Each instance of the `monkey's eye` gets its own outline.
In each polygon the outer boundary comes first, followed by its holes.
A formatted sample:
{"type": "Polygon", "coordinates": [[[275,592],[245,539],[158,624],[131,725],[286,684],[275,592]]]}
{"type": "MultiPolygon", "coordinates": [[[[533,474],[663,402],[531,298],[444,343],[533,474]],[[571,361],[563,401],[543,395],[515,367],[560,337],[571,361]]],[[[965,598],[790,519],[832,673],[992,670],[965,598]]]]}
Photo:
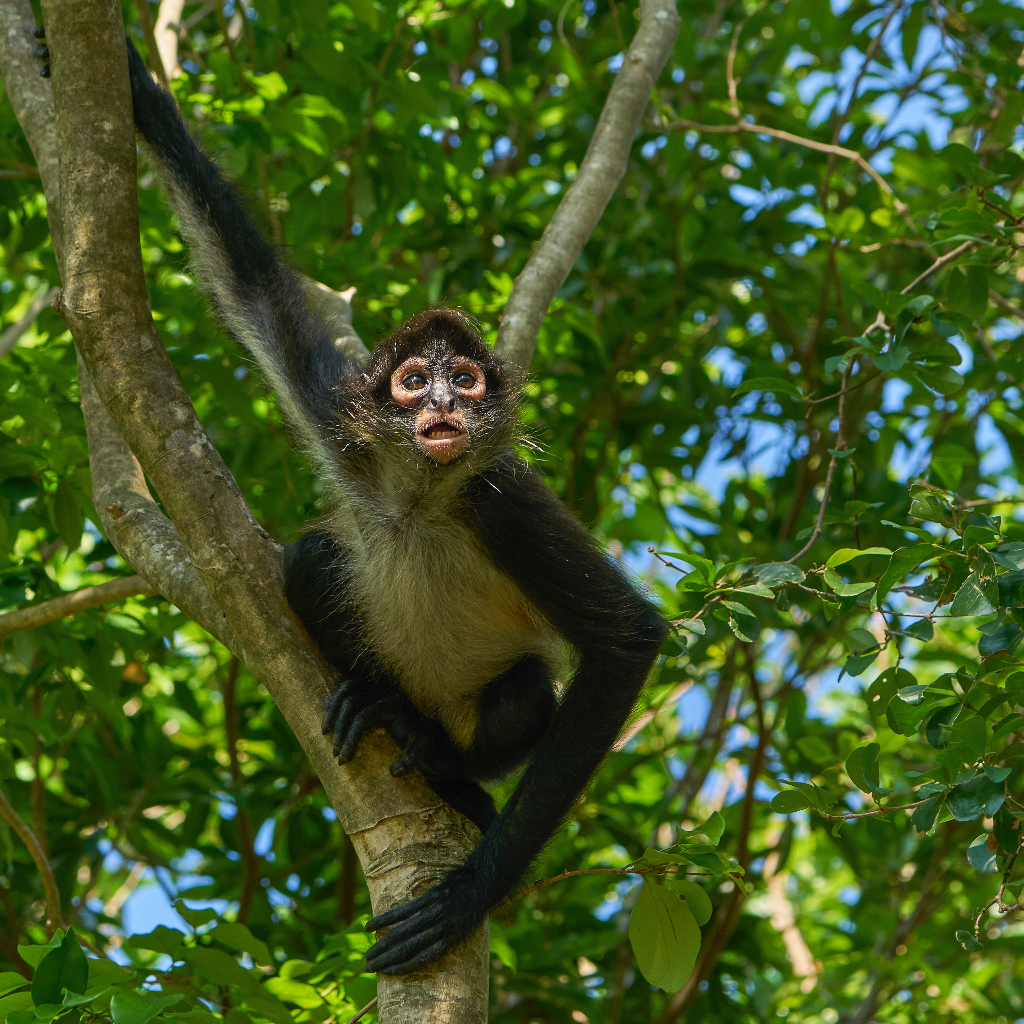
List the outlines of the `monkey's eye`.
{"type": "Polygon", "coordinates": [[[411,392],[422,390],[427,387],[427,379],[422,373],[410,373],[402,379],[401,384],[404,389],[411,392]]]}
{"type": "Polygon", "coordinates": [[[471,373],[463,371],[459,373],[454,377],[453,382],[456,387],[468,390],[474,388],[477,384],[477,380],[471,373]]]}

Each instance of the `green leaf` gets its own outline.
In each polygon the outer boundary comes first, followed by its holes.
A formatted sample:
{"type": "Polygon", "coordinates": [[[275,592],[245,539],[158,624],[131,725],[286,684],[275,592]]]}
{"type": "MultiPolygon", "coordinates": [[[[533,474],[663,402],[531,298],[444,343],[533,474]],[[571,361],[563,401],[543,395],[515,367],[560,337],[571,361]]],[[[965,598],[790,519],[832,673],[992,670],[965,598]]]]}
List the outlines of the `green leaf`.
{"type": "Polygon", "coordinates": [[[629,939],[641,973],[648,983],[667,992],[675,992],[681,989],[692,973],[700,947],[701,937],[697,923],[687,904],[663,886],[646,877],[641,892],[631,912],[628,928],[629,939]]]}
{"type": "Polygon", "coordinates": [[[850,597],[859,595],[873,590],[876,585],[872,582],[857,583],[849,584],[844,582],[840,576],[831,569],[826,569],[823,573],[824,581],[834,593],[841,597],[850,597]]]}
{"type": "Polygon", "coordinates": [[[827,814],[837,802],[837,797],[828,791],[810,783],[794,782],[789,783],[807,797],[812,807],[827,814]]]}
{"type": "Polygon", "coordinates": [[[29,981],[20,974],[13,972],[0,972],[0,997],[6,994],[29,984],[29,981]]]}
{"type": "Polygon", "coordinates": [[[804,397],[802,391],[790,381],[775,377],[760,377],[743,381],[733,392],[733,397],[750,392],[785,394],[801,400],[804,397]]]}
{"type": "Polygon", "coordinates": [[[750,571],[758,581],[770,587],[780,585],[784,583],[796,583],[803,582],[806,578],[805,574],[797,566],[784,562],[771,562],[752,567],[750,571]]]}
{"type": "Polygon", "coordinates": [[[34,972],[31,991],[35,1005],[61,1003],[64,989],[77,993],[85,993],[88,980],[88,961],[79,944],[73,928],[69,928],[60,945],[49,952],[40,962],[34,972]]]}
{"type": "Polygon", "coordinates": [[[18,945],[18,952],[27,963],[34,968],[48,955],[51,950],[60,947],[65,934],[58,928],[46,945],[18,945]]]}
{"type": "Polygon", "coordinates": [[[956,821],[972,821],[983,815],[990,817],[996,814],[1005,801],[1005,783],[996,783],[982,775],[972,780],[954,787],[947,796],[947,806],[956,821]]]}
{"type": "Polygon", "coordinates": [[[788,814],[805,809],[810,806],[810,802],[802,793],[792,790],[785,790],[776,795],[772,800],[770,805],[772,810],[781,814],[788,814]]]}
{"type": "Polygon", "coordinates": [[[982,167],[976,154],[966,146],[958,143],[949,143],[943,150],[939,151],[938,156],[958,173],[973,184],[986,186],[993,184],[1001,180],[1002,176],[982,167]]]}
{"type": "Polygon", "coordinates": [[[796,740],[796,746],[800,753],[818,765],[833,765],[837,760],[837,756],[830,746],[821,738],[817,736],[803,736],[796,740]]]}
{"type": "Polygon", "coordinates": [[[967,852],[967,859],[973,868],[983,874],[992,874],[998,871],[998,859],[996,851],[988,849],[989,832],[983,832],[969,846],[967,852]]]}
{"type": "Polygon", "coordinates": [[[703,823],[692,830],[688,831],[682,828],[678,829],[682,838],[701,834],[706,835],[713,845],[717,846],[721,840],[725,830],[725,820],[719,812],[715,811],[703,823]]]}
{"type": "Polygon", "coordinates": [[[126,943],[135,949],[149,950],[170,955],[175,961],[183,958],[181,954],[184,948],[183,940],[185,936],[178,930],[169,928],[163,925],[158,925],[151,933],[130,936],[126,943]]]}
{"type": "Polygon", "coordinates": [[[87,994],[76,994],[66,991],[62,1002],[62,1006],[67,1007],[74,1007],[87,1004],[105,997],[109,998],[110,993],[114,990],[109,986],[87,994]]]}
{"type": "Polygon", "coordinates": [[[948,745],[950,732],[963,706],[956,701],[948,705],[939,708],[929,719],[925,729],[925,736],[930,745],[937,749],[943,749],[948,745]]]}
{"type": "Polygon", "coordinates": [[[492,919],[489,923],[489,952],[498,959],[505,967],[514,972],[517,970],[518,960],[517,954],[509,942],[504,928],[497,922],[492,919]]]}
{"type": "Polygon", "coordinates": [[[210,933],[213,938],[237,952],[249,953],[256,964],[267,966],[273,966],[275,962],[266,944],[261,940],[256,938],[244,924],[237,922],[227,922],[221,921],[210,933]]]}
{"type": "Polygon", "coordinates": [[[966,267],[954,267],[950,270],[946,283],[946,301],[949,309],[975,321],[979,320],[985,313],[988,302],[988,275],[985,267],[978,265],[971,265],[966,267]]]}
{"type": "Polygon", "coordinates": [[[857,628],[849,631],[847,635],[847,641],[852,650],[859,653],[865,651],[874,649],[880,646],[879,642],[871,632],[862,628],[857,628]]]}
{"type": "Polygon", "coordinates": [[[998,587],[994,578],[985,579],[975,570],[968,577],[958,591],[951,605],[949,614],[954,617],[990,615],[994,613],[998,604],[998,587]]]}
{"type": "Polygon", "coordinates": [[[880,745],[876,743],[870,743],[851,752],[845,763],[846,770],[852,782],[863,792],[870,792],[876,794],[889,793],[890,789],[881,786],[879,774],[879,759],[880,745]]]}
{"type": "Polygon", "coordinates": [[[184,901],[180,899],[175,901],[174,908],[183,919],[195,929],[217,918],[217,913],[211,909],[205,909],[193,910],[187,907],[184,901]]]}
{"type": "Polygon", "coordinates": [[[917,375],[921,382],[934,391],[944,396],[949,396],[961,390],[964,385],[964,378],[957,372],[950,367],[930,368],[921,367],[916,370],[917,375]]]}
{"type": "Polygon", "coordinates": [[[935,705],[929,702],[924,702],[918,705],[909,704],[899,699],[890,700],[886,710],[886,715],[889,726],[895,732],[901,735],[908,736],[914,735],[918,732],[923,721],[933,709],[935,705]]]}
{"type": "Polygon", "coordinates": [[[263,987],[284,1002],[290,1002],[304,1009],[312,1009],[321,1005],[324,1001],[317,990],[313,986],[293,978],[274,977],[267,980],[263,987]]]}
{"type": "Polygon", "coordinates": [[[940,793],[932,796],[927,799],[915,809],[911,818],[911,823],[914,829],[921,833],[925,833],[932,829],[944,798],[944,794],[940,793]]]}
{"type": "Polygon", "coordinates": [[[892,556],[893,552],[889,549],[884,547],[870,547],[865,549],[843,548],[837,550],[827,559],[826,566],[832,569],[860,557],[870,555],[877,555],[892,556]]]}
{"type": "Polygon", "coordinates": [[[957,940],[965,951],[970,952],[982,951],[984,948],[983,944],[976,940],[971,933],[965,930],[957,930],[955,934],[957,940]]]}
{"type": "Polygon", "coordinates": [[[706,635],[706,625],[699,619],[682,619],[678,624],[689,631],[699,635],[706,635]]]}
{"type": "Polygon", "coordinates": [[[697,883],[689,880],[671,879],[666,881],[666,885],[684,899],[698,926],[702,927],[710,921],[713,911],[712,902],[704,889],[697,883]]]}
{"type": "Polygon", "coordinates": [[[884,372],[894,372],[902,368],[908,361],[910,354],[910,350],[907,346],[900,344],[892,347],[889,351],[872,356],[872,361],[877,368],[884,372]]]}
{"type": "Polygon", "coordinates": [[[65,543],[69,552],[76,552],[81,545],[84,526],[84,515],[78,503],[74,488],[67,480],[61,480],[52,499],[51,506],[53,522],[58,535],[65,543]]]}
{"type": "Polygon", "coordinates": [[[874,286],[867,283],[858,283],[853,285],[853,290],[872,305],[883,312],[888,318],[894,318],[911,303],[912,297],[903,295],[898,292],[891,291],[884,293],[874,286]]]}
{"type": "Polygon", "coordinates": [[[32,1007],[34,1006],[30,992],[26,991],[12,993],[0,998],[0,1022],[6,1017],[9,1022],[12,1014],[22,1010],[28,1010],[33,1016],[32,1007]]]}
{"type": "Polygon", "coordinates": [[[1024,543],[1014,542],[1001,545],[992,555],[998,564],[1006,568],[1019,570],[1024,569],[1024,543]]]}
{"type": "Polygon", "coordinates": [[[881,602],[894,586],[902,580],[908,573],[936,555],[936,550],[934,545],[930,543],[914,545],[898,549],[892,553],[890,564],[883,574],[878,584],[877,601],[881,602]]]}
{"type": "Polygon", "coordinates": [[[112,997],[110,1011],[114,1024],[146,1024],[165,1009],[181,1001],[183,997],[180,993],[159,997],[132,992],[119,991],[112,997]]]}

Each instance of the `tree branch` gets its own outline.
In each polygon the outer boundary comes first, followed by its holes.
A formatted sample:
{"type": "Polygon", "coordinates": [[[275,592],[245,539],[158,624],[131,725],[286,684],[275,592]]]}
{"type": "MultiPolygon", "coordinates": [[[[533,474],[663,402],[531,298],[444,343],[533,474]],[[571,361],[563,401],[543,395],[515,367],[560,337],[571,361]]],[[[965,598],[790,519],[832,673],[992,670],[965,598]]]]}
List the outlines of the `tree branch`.
{"type": "Polygon", "coordinates": [[[16,610],[0,616],[0,638],[18,630],[35,627],[73,615],[80,611],[109,603],[120,603],[132,595],[151,596],[158,592],[143,577],[136,575],[85,588],[75,592],[28,608],[16,610]]]}
{"type": "Polygon", "coordinates": [[[529,367],[540,329],[554,295],[564,283],[626,171],[631,147],[652,91],[674,45],[680,23],[674,0],[640,0],[640,24],[614,81],[578,175],[558,207],[514,285],[499,328],[495,351],[504,359],[525,370],[529,367]]]}
{"type": "Polygon", "coordinates": [[[859,152],[836,145],[823,143],[796,135],[786,131],[744,121],[723,125],[708,125],[683,119],[677,120],[662,126],[662,130],[669,131],[691,130],[704,133],[725,134],[737,134],[746,132],[765,135],[802,146],[817,151],[846,158],[856,163],[865,173],[869,174],[883,192],[891,197],[898,212],[903,213],[907,208],[903,202],[895,197],[893,189],[885,179],[859,152]]]}
{"type": "MultiPolygon", "coordinates": [[[[281,550],[254,521],[231,476],[204,433],[151,325],[139,252],[134,137],[120,9],[112,0],[48,0],[43,6],[52,60],[57,144],[42,152],[60,153],[61,194],[40,169],[48,195],[60,196],[69,239],[63,308],[90,373],[80,376],[86,420],[104,406],[112,413],[90,426],[90,446],[117,476],[99,486],[129,499],[97,503],[108,534],[128,560],[166,596],[221,640],[263,681],[305,750],[362,861],[376,913],[412,898],[462,862],[479,837],[476,829],[440,801],[417,775],[393,780],[387,769],[399,751],[381,731],[363,741],[356,763],[339,769],[320,733],[320,714],[331,676],[283,596],[281,550]],[[143,470],[155,486],[181,537],[148,495],[143,470]],[[157,547],[143,542],[156,535],[157,547]]],[[[466,1021],[486,1019],[487,931],[484,926],[463,946],[421,974],[378,979],[380,1021],[394,1024],[449,1019],[455,1006],[466,1021]]],[[[0,9],[12,32],[0,36],[0,68],[10,95],[17,96],[22,73],[46,87],[38,105],[14,106],[29,136],[45,141],[55,128],[48,106],[50,85],[32,64],[13,59],[3,48],[18,49],[35,24],[28,0],[11,0],[0,9]]],[[[103,475],[94,463],[94,482],[103,475]]]]}
{"type": "Polygon", "coordinates": [[[40,875],[43,884],[50,935],[58,927],[64,928],[59,893],[52,869],[36,834],[32,829],[16,812],[4,792],[0,788],[0,814],[26,845],[40,875]]]}
{"type": "Polygon", "coordinates": [[[25,315],[19,320],[6,329],[0,336],[0,359],[5,358],[13,350],[19,339],[33,324],[41,311],[50,304],[51,300],[58,292],[58,288],[51,288],[46,292],[34,299],[25,315]]]}

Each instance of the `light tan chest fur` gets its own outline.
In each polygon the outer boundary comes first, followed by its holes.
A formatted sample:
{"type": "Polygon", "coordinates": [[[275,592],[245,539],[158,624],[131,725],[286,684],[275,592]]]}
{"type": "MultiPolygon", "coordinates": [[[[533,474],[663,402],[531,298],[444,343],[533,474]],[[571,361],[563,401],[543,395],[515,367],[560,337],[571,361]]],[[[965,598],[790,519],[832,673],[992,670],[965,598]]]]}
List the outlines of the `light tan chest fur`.
{"type": "Polygon", "coordinates": [[[542,615],[534,609],[510,579],[494,567],[470,530],[447,515],[433,519],[428,513],[403,517],[363,519],[359,524],[361,543],[351,566],[354,595],[368,629],[370,645],[424,713],[439,719],[456,741],[467,747],[471,741],[481,688],[525,654],[539,654],[554,668],[563,653],[561,641],[542,615]]]}

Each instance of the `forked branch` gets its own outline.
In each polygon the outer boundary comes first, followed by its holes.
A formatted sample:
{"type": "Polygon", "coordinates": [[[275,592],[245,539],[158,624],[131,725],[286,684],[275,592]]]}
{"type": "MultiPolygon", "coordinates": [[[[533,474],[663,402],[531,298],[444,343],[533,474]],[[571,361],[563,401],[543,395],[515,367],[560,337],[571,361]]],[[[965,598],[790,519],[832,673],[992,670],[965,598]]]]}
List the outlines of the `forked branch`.
{"type": "Polygon", "coordinates": [[[655,84],[674,46],[680,23],[674,0],[640,0],[640,25],[613,84],[576,179],[563,198],[516,282],[504,311],[497,339],[496,351],[503,358],[525,369],[529,367],[541,326],[551,302],[569,274],[626,171],[630,149],[655,84]]]}

